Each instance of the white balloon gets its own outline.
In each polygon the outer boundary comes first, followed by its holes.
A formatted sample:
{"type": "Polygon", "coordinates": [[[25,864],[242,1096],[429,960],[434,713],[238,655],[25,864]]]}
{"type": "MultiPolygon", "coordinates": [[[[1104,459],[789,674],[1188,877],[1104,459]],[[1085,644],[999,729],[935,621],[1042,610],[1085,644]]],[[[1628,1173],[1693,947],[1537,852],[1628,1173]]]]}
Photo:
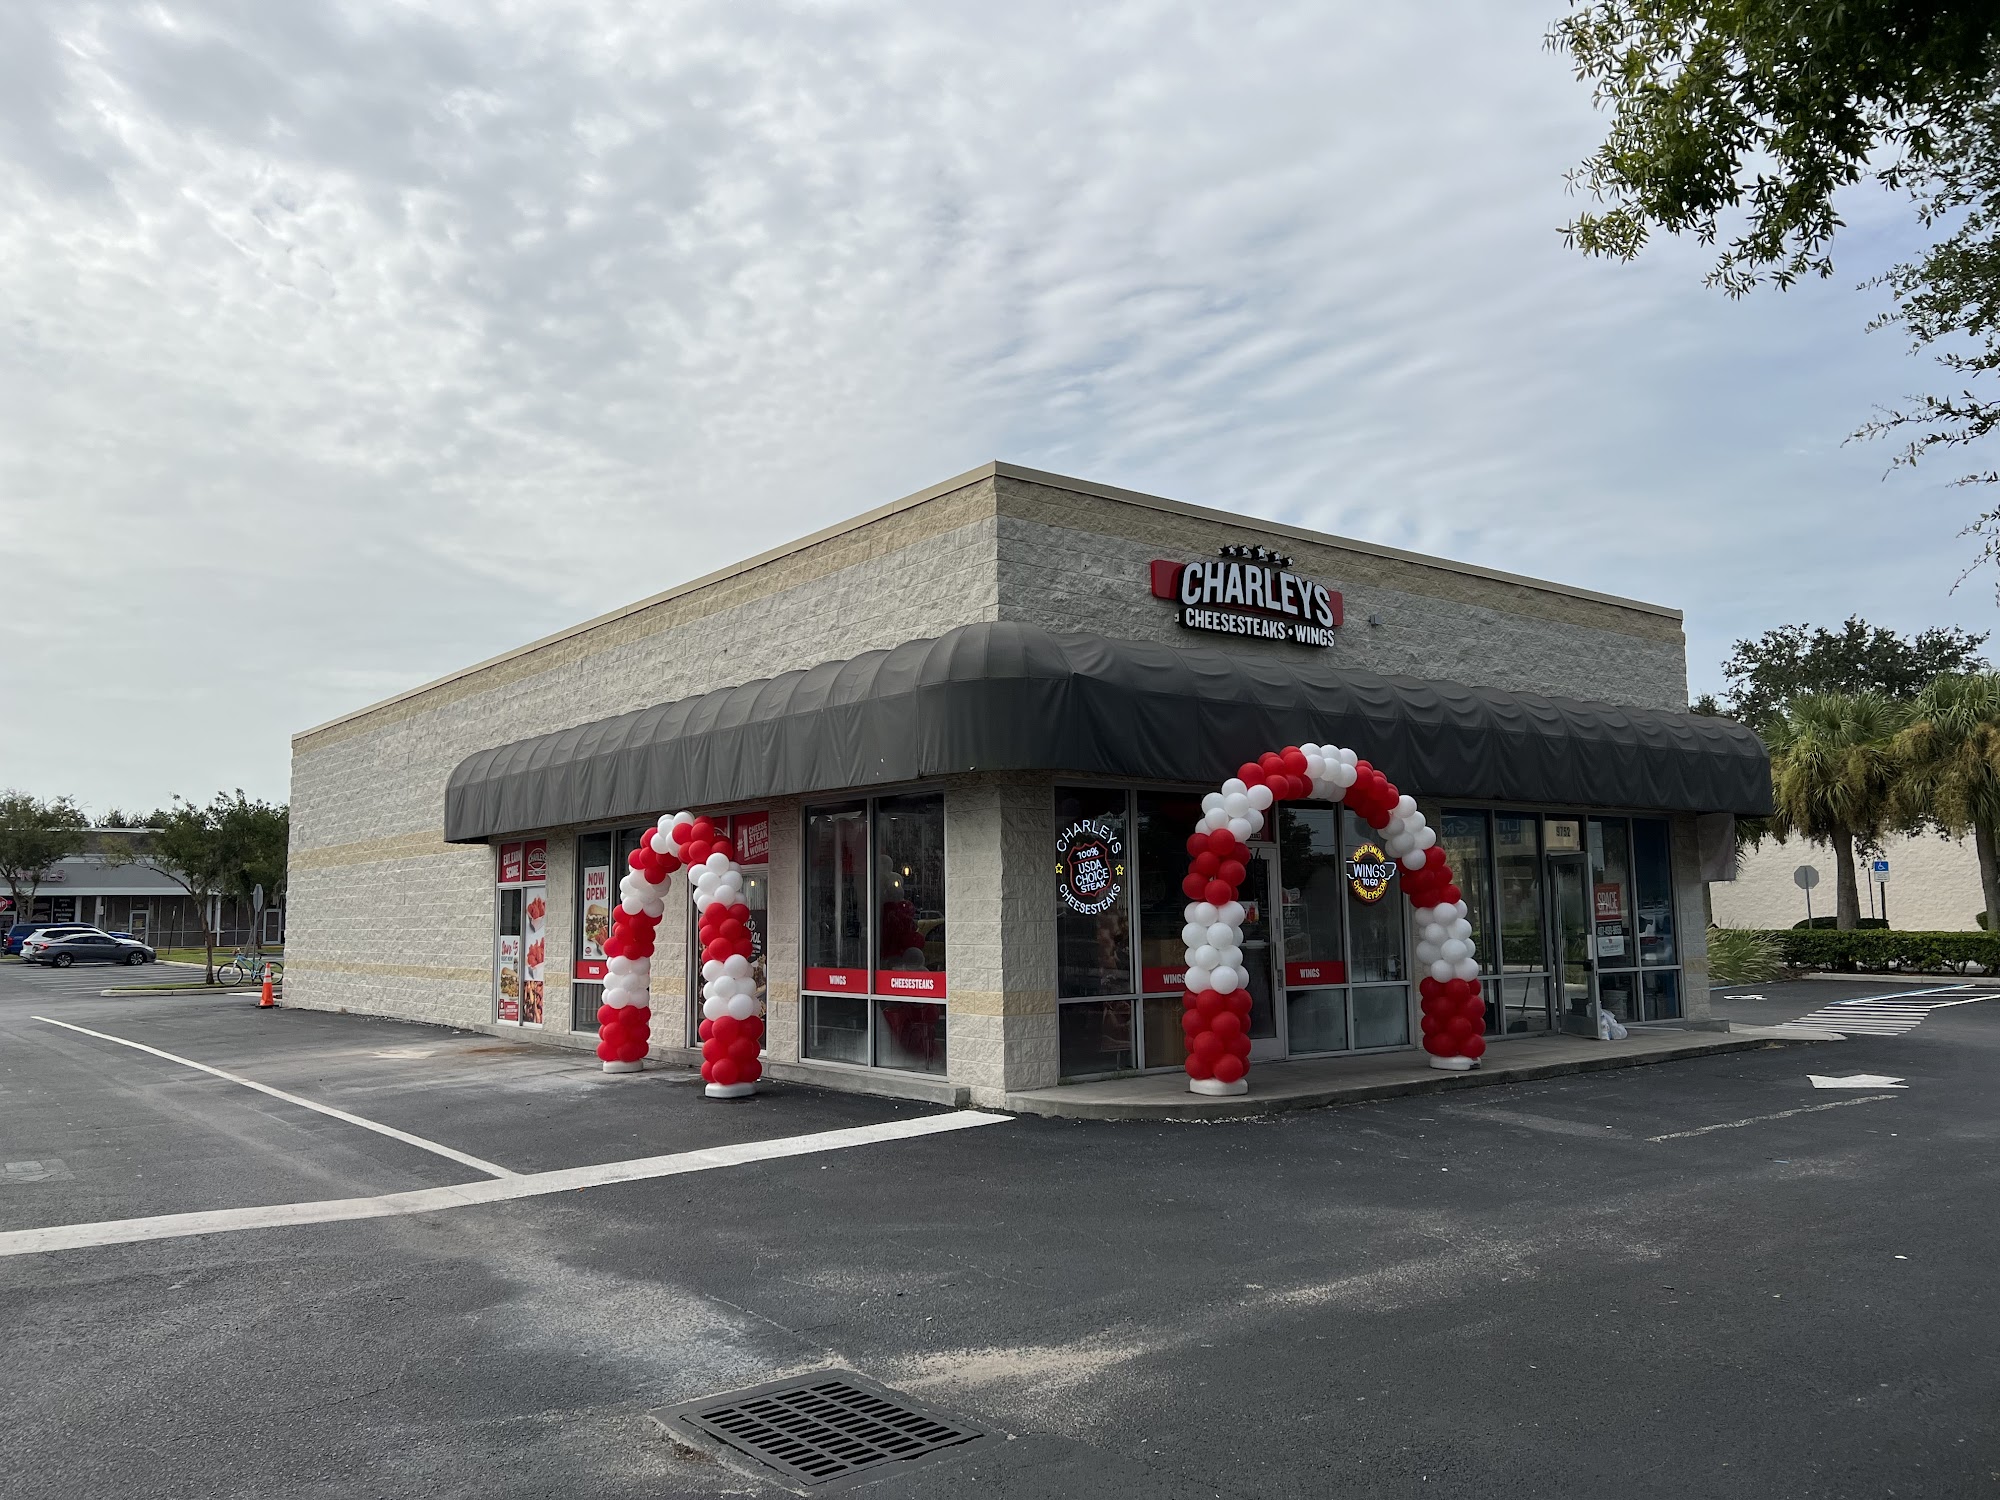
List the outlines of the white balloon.
{"type": "Polygon", "coordinates": [[[1469,909],[1465,901],[1461,899],[1452,904],[1455,915],[1461,918],[1466,917],[1469,909]]]}
{"type": "Polygon", "coordinates": [[[1207,927],[1223,919],[1217,906],[1205,901],[1193,903],[1188,912],[1189,920],[1207,927]]]}
{"type": "Polygon", "coordinates": [[[1356,751],[1346,748],[1341,748],[1337,752],[1342,762],[1350,769],[1355,768],[1358,764],[1359,757],[1356,751]]]}
{"type": "Polygon", "coordinates": [[[727,1014],[739,1020],[747,1020],[756,1013],[756,1002],[753,995],[738,994],[726,1001],[725,1010],[727,1014]]]}
{"type": "Polygon", "coordinates": [[[1240,928],[1246,916],[1246,910],[1241,902],[1232,900],[1218,908],[1212,920],[1225,923],[1234,928],[1240,928]]]}
{"type": "Polygon", "coordinates": [[[1232,945],[1219,950],[1221,965],[1241,971],[1244,967],[1244,961],[1242,949],[1238,946],[1232,945]]]}
{"type": "Polygon", "coordinates": [[[1202,930],[1202,940],[1218,948],[1240,944],[1241,935],[1239,929],[1234,925],[1219,920],[1202,930]]]}
{"type": "Polygon", "coordinates": [[[728,868],[730,863],[729,859],[718,851],[710,854],[704,862],[705,867],[719,874],[728,868]]]}
{"type": "Polygon", "coordinates": [[[1438,843],[1438,835],[1434,828],[1427,825],[1418,830],[1415,836],[1416,844],[1419,849],[1427,850],[1438,843]]]}
{"type": "Polygon", "coordinates": [[[1265,820],[1263,814],[1253,808],[1246,816],[1253,833],[1261,831],[1265,824],[1265,820]]]}
{"type": "Polygon", "coordinates": [[[1417,850],[1403,856],[1401,861],[1405,868],[1413,872],[1420,870],[1424,867],[1426,861],[1423,851],[1417,850]]]}
{"type": "Polygon", "coordinates": [[[1450,963],[1440,958],[1430,965],[1431,977],[1441,982],[1449,981],[1454,976],[1453,967],[1450,963]]]}
{"type": "Polygon", "coordinates": [[[645,915],[657,919],[664,915],[664,901],[660,895],[649,893],[641,900],[641,910],[645,915]]]}
{"type": "Polygon", "coordinates": [[[1469,956],[1472,944],[1462,939],[1454,937],[1446,940],[1439,948],[1440,956],[1454,963],[1469,956]]]}
{"type": "Polygon", "coordinates": [[[1478,961],[1472,958],[1465,958],[1453,966],[1452,977],[1468,981],[1475,980],[1479,977],[1480,969],[1478,961]]]}
{"type": "Polygon", "coordinates": [[[620,955],[607,959],[607,972],[611,975],[621,975],[634,972],[638,965],[646,964],[646,960],[636,959],[620,955]]]}
{"type": "Polygon", "coordinates": [[[1202,798],[1201,805],[1204,812],[1213,812],[1221,809],[1223,798],[1220,792],[1211,792],[1202,798]]]}
{"type": "Polygon", "coordinates": [[[644,905],[637,897],[628,896],[620,901],[620,908],[629,915],[637,916],[644,914],[644,905]]]}
{"type": "Polygon", "coordinates": [[[704,996],[726,1000],[743,991],[739,982],[726,976],[719,976],[706,982],[704,988],[704,996]]]}
{"type": "Polygon", "coordinates": [[[715,999],[708,999],[703,1001],[702,1012],[705,1019],[713,1020],[718,1018],[725,1013],[725,1002],[715,999]]]}
{"type": "Polygon", "coordinates": [[[1337,786],[1344,790],[1352,787],[1359,778],[1353,762],[1346,762],[1332,768],[1332,778],[1337,786]]]}
{"type": "Polygon", "coordinates": [[[1231,834],[1239,841],[1246,841],[1256,830],[1247,817],[1232,817],[1226,826],[1231,834]]]}
{"type": "Polygon", "coordinates": [[[1472,928],[1468,920],[1462,917],[1457,917],[1451,922],[1448,935],[1460,938],[1471,938],[1472,928]]]}
{"type": "Polygon", "coordinates": [[[1420,940],[1434,946],[1441,943],[1448,937],[1452,935],[1446,927],[1428,919],[1425,911],[1417,914],[1420,940]]]}
{"type": "Polygon", "coordinates": [[[1441,955],[1438,943],[1423,939],[1416,944],[1415,952],[1418,963],[1427,967],[1440,959],[1441,955]]]}
{"type": "Polygon", "coordinates": [[[1269,785],[1258,785],[1250,788],[1245,795],[1251,807],[1260,810],[1269,808],[1276,799],[1269,785]]]}
{"type": "Polygon", "coordinates": [[[722,972],[730,977],[739,979],[749,977],[752,971],[750,961],[741,954],[732,954],[722,962],[722,972]]]}
{"type": "Polygon", "coordinates": [[[1184,927],[1181,934],[1185,947],[1192,948],[1198,946],[1207,939],[1207,928],[1190,921],[1184,927]]]}
{"type": "Polygon", "coordinates": [[[1205,942],[1189,954],[1188,962],[1191,967],[1197,966],[1205,969],[1214,970],[1222,961],[1221,954],[1217,947],[1205,942]]]}
{"type": "Polygon", "coordinates": [[[1244,817],[1251,809],[1250,800],[1244,792],[1233,792],[1226,795],[1223,800],[1223,810],[1232,820],[1244,817]]]}
{"type": "Polygon", "coordinates": [[[1238,989],[1243,977],[1236,970],[1228,966],[1220,966],[1213,971],[1211,977],[1214,988],[1220,993],[1226,994],[1238,989]]]}
{"type": "Polygon", "coordinates": [[[1232,794],[1239,795],[1247,791],[1247,784],[1237,778],[1231,777],[1223,782],[1220,790],[1225,799],[1232,794]]]}
{"type": "Polygon", "coordinates": [[[1185,989],[1191,993],[1203,993],[1212,988],[1212,975],[1209,970],[1190,966],[1185,974],[1183,981],[1185,989]]]}

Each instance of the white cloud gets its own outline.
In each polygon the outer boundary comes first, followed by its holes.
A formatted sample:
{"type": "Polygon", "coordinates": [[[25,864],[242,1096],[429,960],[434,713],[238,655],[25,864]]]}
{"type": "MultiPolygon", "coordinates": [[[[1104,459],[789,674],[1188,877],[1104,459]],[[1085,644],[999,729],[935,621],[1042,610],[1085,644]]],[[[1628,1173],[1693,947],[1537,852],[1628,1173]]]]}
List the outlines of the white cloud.
{"type": "Polygon", "coordinates": [[[1698,687],[1735,633],[1858,610],[1897,626],[1991,619],[1983,584],[1950,599],[1967,499],[1934,474],[1878,480],[1889,454],[1838,442],[1871,405],[1925,384],[1931,371],[1861,324],[1871,305],[1850,283],[1895,250],[1899,208],[1859,198],[1852,276],[1736,305],[1700,288],[1700,251],[1667,245],[1637,268],[1586,264],[1560,246],[1561,174],[1600,128],[1581,91],[1539,44],[1542,17],[1506,7],[943,4],[112,4],[19,0],[0,23],[0,522],[8,606],[0,615],[0,781],[127,804],[228,784],[284,795],[289,731],[997,456],[1685,606],[1698,687]]]}

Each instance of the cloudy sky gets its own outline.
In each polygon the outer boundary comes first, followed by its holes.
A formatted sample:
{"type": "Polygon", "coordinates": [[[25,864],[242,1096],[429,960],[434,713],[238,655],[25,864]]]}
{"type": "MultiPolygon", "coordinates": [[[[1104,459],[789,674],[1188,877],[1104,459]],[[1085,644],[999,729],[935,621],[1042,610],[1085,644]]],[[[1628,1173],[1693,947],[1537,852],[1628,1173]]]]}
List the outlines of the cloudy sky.
{"type": "Polygon", "coordinates": [[[289,0],[8,0],[0,24],[0,781],[104,809],[233,787],[286,796],[289,733],[995,457],[1684,607],[1695,690],[1713,686],[1730,639],[1790,620],[1994,625],[1990,579],[1950,592],[1971,551],[1955,534],[1975,502],[1940,469],[1884,476],[1889,452],[1842,439],[1872,408],[1931,382],[1931,366],[1863,325],[1877,299],[1855,285],[1908,247],[1901,206],[1857,193],[1836,281],[1734,304],[1702,288],[1700,249],[1666,245],[1633,268],[1585,262],[1562,248],[1563,174],[1602,128],[1583,91],[1541,44],[1545,5],[875,3],[289,0]]]}

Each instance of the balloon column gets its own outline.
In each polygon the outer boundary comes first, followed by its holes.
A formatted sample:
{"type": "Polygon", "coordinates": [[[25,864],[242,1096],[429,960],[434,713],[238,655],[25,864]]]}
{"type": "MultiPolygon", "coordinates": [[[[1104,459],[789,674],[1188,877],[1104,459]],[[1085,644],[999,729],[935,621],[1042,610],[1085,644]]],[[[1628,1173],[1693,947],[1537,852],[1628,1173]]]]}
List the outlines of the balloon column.
{"type": "Polygon", "coordinates": [[[763,1024],[751,964],[752,946],[742,876],[731,845],[709,819],[683,812],[661,818],[656,829],[631,856],[607,943],[607,976],[600,1010],[598,1055],[606,1072],[638,1071],[648,1050],[650,1020],[649,997],[651,959],[669,880],[684,864],[689,869],[702,949],[703,1017],[698,1033],[703,1045],[702,1077],[711,1097],[739,1097],[752,1093],[761,1074],[763,1024]]]}
{"type": "Polygon", "coordinates": [[[1412,801],[1352,750],[1308,744],[1265,753],[1203,799],[1203,816],[1186,844],[1192,862],[1184,882],[1186,963],[1183,1027],[1190,1047],[1186,1067],[1192,1091],[1209,1095],[1247,1092],[1251,998],[1242,945],[1246,910],[1237,898],[1252,856],[1247,841],[1264,828],[1265,814],[1276,802],[1311,798],[1344,803],[1381,835],[1386,852],[1401,865],[1402,885],[1418,926],[1417,959],[1429,970],[1421,982],[1423,1039],[1433,1068],[1467,1070],[1484,1051],[1484,1003],[1466,908],[1436,836],[1412,801]]]}

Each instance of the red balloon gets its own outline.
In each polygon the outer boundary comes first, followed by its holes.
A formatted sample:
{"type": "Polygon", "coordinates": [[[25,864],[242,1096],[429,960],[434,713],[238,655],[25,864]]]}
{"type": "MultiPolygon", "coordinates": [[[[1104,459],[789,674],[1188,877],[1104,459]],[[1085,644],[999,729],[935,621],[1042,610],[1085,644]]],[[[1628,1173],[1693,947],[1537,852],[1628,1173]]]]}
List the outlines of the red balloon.
{"type": "Polygon", "coordinates": [[[1462,891],[1454,884],[1447,884],[1441,894],[1441,904],[1455,904],[1462,899],[1462,891]]]}
{"type": "Polygon", "coordinates": [[[1222,860],[1212,851],[1205,851],[1195,856],[1191,864],[1191,872],[1206,878],[1216,876],[1222,867],[1222,860]]]}
{"type": "Polygon", "coordinates": [[[1482,1056],[1487,1048],[1487,1044],[1483,1036],[1475,1035],[1466,1042],[1461,1049],[1462,1055],[1476,1059],[1482,1056]]]}
{"type": "Polygon", "coordinates": [[[1191,1040],[1205,1029],[1206,1022],[1197,1010],[1187,1010],[1183,1012],[1182,1023],[1184,1035],[1191,1040]]]}
{"type": "Polygon", "coordinates": [[[613,1062],[618,1060],[615,1046],[609,1041],[601,1038],[596,1050],[601,1061],[613,1062]]]}
{"type": "Polygon", "coordinates": [[[1252,1039],[1245,1033],[1239,1033],[1229,1041],[1228,1045],[1231,1052],[1238,1057],[1247,1061],[1251,1053],[1253,1046],[1252,1039]]]}
{"type": "Polygon", "coordinates": [[[1221,859],[1227,859],[1238,854],[1244,848],[1230,831],[1226,828],[1216,830],[1208,836],[1208,848],[1221,859]]]}
{"type": "Polygon", "coordinates": [[[697,1030],[698,1041],[706,1042],[713,1033],[714,1021],[705,1019],[699,1023],[697,1030]]]}
{"type": "Polygon", "coordinates": [[[1202,875],[1191,873],[1184,878],[1181,888],[1190,901],[1200,901],[1204,899],[1207,881],[1202,875]]]}
{"type": "Polygon", "coordinates": [[[1202,992],[1198,997],[1196,1004],[1196,1012],[1205,1023],[1226,1008],[1222,996],[1212,990],[1202,992]]]}
{"type": "Polygon", "coordinates": [[[1267,779],[1274,774],[1285,774],[1287,769],[1281,756],[1276,752],[1267,752],[1258,757],[1258,766],[1265,772],[1267,779]]]}
{"type": "Polygon", "coordinates": [[[683,847],[683,855],[689,865],[697,865],[703,863],[706,859],[711,847],[707,839],[697,837],[683,847]]]}
{"type": "Polygon", "coordinates": [[[1263,768],[1255,762],[1246,762],[1237,769],[1236,778],[1243,781],[1247,787],[1261,784],[1266,780],[1263,768]]]}
{"type": "Polygon", "coordinates": [[[713,1083],[726,1087],[736,1084],[740,1077],[740,1068],[736,1062],[727,1057],[713,1062],[707,1070],[713,1083]]]}
{"type": "Polygon", "coordinates": [[[1233,1083],[1243,1078],[1248,1071],[1244,1059],[1233,1054],[1220,1057],[1214,1066],[1214,1075],[1217,1080],[1226,1083],[1233,1083]]]}
{"type": "Polygon", "coordinates": [[[700,1074],[701,1078],[704,1083],[712,1081],[712,1065],[704,1062],[701,1067],[700,1074]]]}
{"type": "Polygon", "coordinates": [[[703,1045],[702,1054],[705,1059],[712,1063],[720,1060],[728,1054],[728,1047],[721,1039],[712,1035],[703,1045]]]}
{"type": "Polygon", "coordinates": [[[1191,1051],[1184,1063],[1184,1070],[1191,1078],[1205,1079],[1213,1076],[1213,1064],[1211,1060],[1202,1056],[1199,1052],[1191,1051]]]}
{"type": "Polygon", "coordinates": [[[1191,856],[1198,855],[1209,847],[1211,835],[1203,832],[1196,832],[1188,837],[1185,845],[1187,853],[1191,856]]]}
{"type": "Polygon", "coordinates": [[[711,1028],[710,1034],[717,1040],[726,1045],[734,1042],[739,1034],[743,1023],[731,1016],[725,1014],[707,1023],[711,1028]]]}
{"type": "Polygon", "coordinates": [[[703,816],[695,819],[692,825],[691,837],[700,840],[710,840],[715,836],[716,830],[715,824],[710,818],[703,816]]]}
{"type": "Polygon", "coordinates": [[[607,1004],[600,1006],[597,1014],[600,1028],[609,1023],[617,1015],[617,1008],[607,1004]]]}
{"type": "Polygon", "coordinates": [[[1247,872],[1245,865],[1235,859],[1221,864],[1215,876],[1233,889],[1241,886],[1246,878],[1247,872]]]}
{"type": "Polygon", "coordinates": [[[1239,989],[1228,993],[1224,998],[1225,1005],[1246,1021],[1253,1007],[1253,998],[1248,991],[1239,989]]]}
{"type": "Polygon", "coordinates": [[[761,1061],[754,1057],[746,1062],[739,1065],[739,1081],[745,1083],[755,1083],[760,1079],[762,1072],[761,1061]]]}
{"type": "Polygon", "coordinates": [[[1309,769],[1306,754],[1296,746],[1286,746],[1279,754],[1289,773],[1296,777],[1304,777],[1309,769]]]}
{"type": "Polygon", "coordinates": [[[1209,880],[1204,887],[1203,899],[1212,905],[1223,906],[1235,898],[1235,887],[1220,878],[1209,880]]]}
{"type": "Polygon", "coordinates": [[[1419,982],[1419,992],[1425,999],[1429,999],[1443,992],[1443,983],[1432,977],[1427,977],[1419,982]]]}
{"type": "Polygon", "coordinates": [[[1226,1009],[1217,1014],[1211,1023],[1211,1031],[1226,1042],[1242,1031],[1242,1021],[1233,1009],[1226,1009]]]}
{"type": "Polygon", "coordinates": [[[759,1050],[759,1042],[756,1037],[740,1036],[729,1046],[728,1053],[729,1058],[740,1066],[753,1061],[757,1058],[759,1050]]]}
{"type": "Polygon", "coordinates": [[[1223,1053],[1226,1049],[1224,1040],[1212,1030],[1205,1030],[1197,1035],[1192,1041],[1192,1054],[1211,1061],[1223,1053]]]}

